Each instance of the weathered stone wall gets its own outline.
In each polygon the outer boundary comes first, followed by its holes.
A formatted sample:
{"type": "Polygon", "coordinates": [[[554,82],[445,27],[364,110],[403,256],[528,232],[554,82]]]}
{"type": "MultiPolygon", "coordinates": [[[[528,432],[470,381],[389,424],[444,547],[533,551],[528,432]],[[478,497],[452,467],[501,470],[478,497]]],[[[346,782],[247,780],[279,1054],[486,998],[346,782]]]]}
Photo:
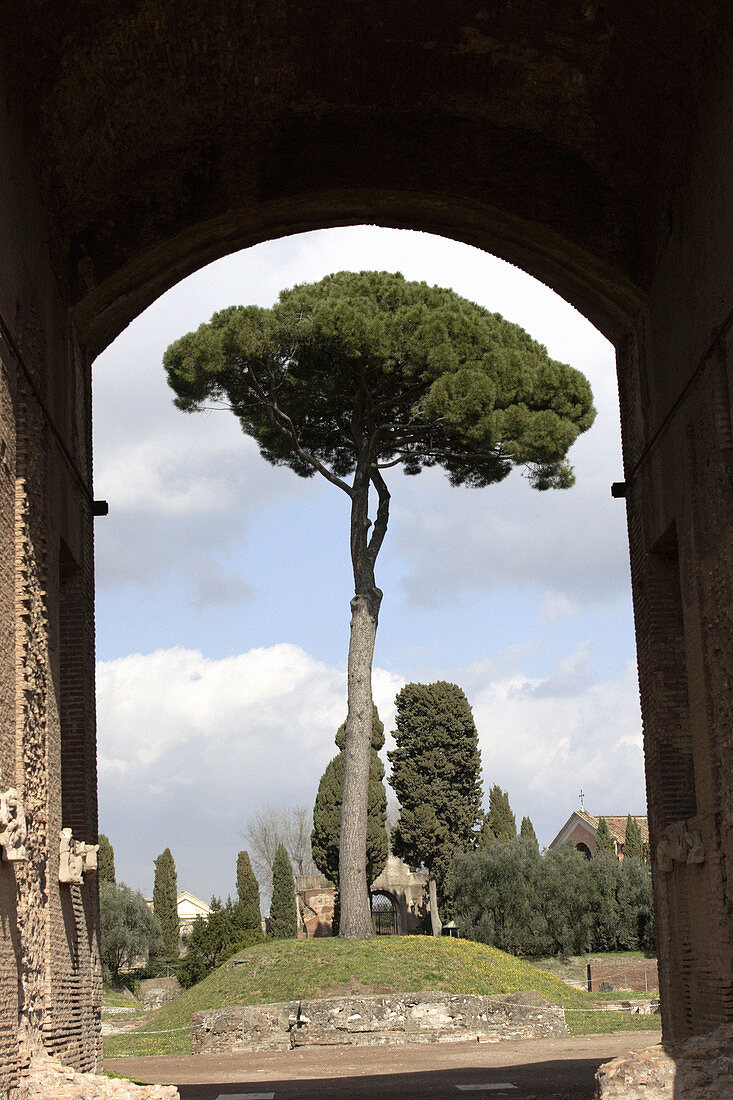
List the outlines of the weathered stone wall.
{"type": "MultiPolygon", "coordinates": [[[[96,841],[92,581],[90,379],[50,265],[47,228],[23,135],[22,104],[5,85],[5,70],[0,56],[0,265],[0,680],[0,792],[15,788],[24,807],[27,830],[24,858],[0,861],[0,1096],[14,1085],[18,1072],[38,1050],[53,1050],[81,1068],[96,1068],[100,1050],[101,973],[98,949],[97,887],[94,875],[77,885],[59,884],[59,836],[65,809],[84,820],[85,839],[96,841]],[[84,775],[62,805],[62,744],[65,732],[84,726],[84,775]],[[79,576],[75,610],[68,601],[65,622],[61,612],[62,571],[73,559],[79,576]]],[[[72,752],[66,773],[78,771],[72,752]]]]}
{"type": "Polygon", "coordinates": [[[13,1100],[178,1100],[179,1090],[173,1085],[137,1085],[125,1079],[113,1079],[97,1074],[79,1072],[55,1059],[41,1056],[34,1059],[19,1081],[13,1100]]]}
{"type": "Polygon", "coordinates": [[[421,993],[367,997],[339,997],[257,1006],[236,1007],[198,1012],[193,1017],[193,1053],[219,1053],[228,1051],[278,1049],[311,1045],[375,1045],[401,1043],[418,1043],[479,1038],[493,1042],[567,1034],[563,1009],[530,992],[488,997],[430,992],[421,993]]]}
{"type": "MultiPolygon", "coordinates": [[[[372,892],[385,894],[394,906],[396,921],[396,934],[403,935],[423,932],[428,918],[427,873],[413,871],[399,858],[390,854],[383,870],[371,886],[372,892]]],[[[332,935],[336,891],[324,875],[297,876],[296,884],[299,918],[299,937],[304,938],[316,938],[332,935]]]]}
{"type": "Polygon", "coordinates": [[[659,1045],[625,1055],[601,1066],[596,1076],[595,1100],[674,1100],[729,1100],[733,1093],[733,1025],[724,1025],[707,1036],[691,1038],[681,1045],[659,1045]]]}
{"type": "Polygon", "coordinates": [[[667,214],[666,239],[647,308],[618,356],[627,507],[645,748],[648,802],[664,1032],[670,1038],[705,1032],[733,1016],[733,747],[729,736],[733,725],[733,439],[731,408],[733,389],[733,221],[733,121],[728,107],[732,89],[729,78],[711,91],[716,108],[686,178],[667,214]]]}
{"type": "MultiPolygon", "coordinates": [[[[14,395],[15,371],[0,342],[0,790],[16,784],[15,705],[15,554],[14,548],[15,450],[14,395]]],[[[18,1056],[18,975],[17,954],[19,933],[17,923],[15,865],[0,859],[0,1095],[11,1079],[18,1056]]]]}
{"type": "Polygon", "coordinates": [[[182,992],[182,988],[176,977],[161,977],[143,980],[139,982],[138,999],[143,1007],[147,1009],[157,1009],[172,1000],[182,992]]]}

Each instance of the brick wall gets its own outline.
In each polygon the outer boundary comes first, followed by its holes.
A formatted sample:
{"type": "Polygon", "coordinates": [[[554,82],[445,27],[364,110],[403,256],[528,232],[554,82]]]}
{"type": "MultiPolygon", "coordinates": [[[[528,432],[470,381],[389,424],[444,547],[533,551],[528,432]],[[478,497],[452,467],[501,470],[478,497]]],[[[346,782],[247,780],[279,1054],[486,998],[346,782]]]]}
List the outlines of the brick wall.
{"type": "MultiPolygon", "coordinates": [[[[4,347],[0,345],[0,790],[17,784],[15,744],[15,595],[14,528],[15,442],[14,407],[15,371],[4,347]]],[[[18,1051],[17,1021],[18,1017],[18,978],[16,953],[18,941],[15,870],[12,864],[0,860],[0,1095],[9,1087],[17,1065],[18,1051]]]]}

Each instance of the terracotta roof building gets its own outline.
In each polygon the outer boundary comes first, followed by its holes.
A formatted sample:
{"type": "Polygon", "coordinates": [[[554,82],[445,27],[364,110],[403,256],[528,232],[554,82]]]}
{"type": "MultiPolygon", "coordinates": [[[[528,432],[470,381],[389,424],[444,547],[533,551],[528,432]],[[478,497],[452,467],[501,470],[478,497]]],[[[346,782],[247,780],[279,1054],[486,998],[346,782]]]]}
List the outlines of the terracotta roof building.
{"type": "MultiPolygon", "coordinates": [[[[579,850],[591,858],[595,852],[596,840],[596,831],[601,816],[605,819],[614,842],[615,850],[619,859],[623,859],[623,848],[625,839],[628,814],[619,815],[592,815],[582,808],[573,812],[548,847],[554,849],[571,843],[579,850]]],[[[646,815],[631,815],[639,827],[643,845],[648,846],[649,841],[648,820],[646,815]]]]}

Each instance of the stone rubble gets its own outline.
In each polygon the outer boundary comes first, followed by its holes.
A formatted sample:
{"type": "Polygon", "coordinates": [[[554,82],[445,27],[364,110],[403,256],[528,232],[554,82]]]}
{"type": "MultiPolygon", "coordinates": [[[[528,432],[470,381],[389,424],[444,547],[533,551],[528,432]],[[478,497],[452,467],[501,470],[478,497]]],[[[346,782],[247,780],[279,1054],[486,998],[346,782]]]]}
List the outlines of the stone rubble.
{"type": "Polygon", "coordinates": [[[22,1076],[18,1087],[11,1090],[10,1100],[179,1100],[179,1090],[173,1085],[136,1085],[126,1079],[111,1078],[93,1073],[82,1073],[64,1065],[56,1059],[47,1057],[33,1058],[28,1069],[22,1076]]]}
{"type": "Polygon", "coordinates": [[[596,1076],[595,1100],[733,1100],[733,1024],[726,1024],[707,1035],[692,1038],[675,1047],[659,1045],[624,1055],[600,1067],[596,1076]]]}

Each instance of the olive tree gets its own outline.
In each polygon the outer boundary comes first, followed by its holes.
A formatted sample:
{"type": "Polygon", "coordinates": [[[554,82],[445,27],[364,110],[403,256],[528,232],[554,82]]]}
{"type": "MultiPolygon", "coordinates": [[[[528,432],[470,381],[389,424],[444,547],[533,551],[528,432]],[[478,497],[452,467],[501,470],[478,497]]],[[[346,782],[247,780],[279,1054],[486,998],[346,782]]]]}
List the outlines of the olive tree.
{"type": "Polygon", "coordinates": [[[99,884],[100,900],[101,953],[103,963],[108,969],[114,982],[119,983],[120,970],[147,962],[150,957],[158,952],[162,945],[162,935],[159,921],[139,891],[135,891],[123,883],[118,884],[103,879],[99,884]]]}
{"type": "Polygon", "coordinates": [[[192,412],[218,404],[236,414],[245,433],[255,439],[266,461],[287,466],[302,477],[320,475],[346,496],[350,512],[349,545],[354,583],[347,679],[348,697],[340,858],[341,936],[372,936],[365,858],[372,713],[371,668],[382,593],[376,584],[375,565],[388,528],[390,497],[384,470],[399,466],[409,475],[440,464],[454,485],[486,486],[503,480],[514,466],[522,466],[535,489],[566,488],[574,481],[566,454],[579,433],[590,427],[595,415],[590,387],[582,373],[554,360],[524,330],[452,292],[385,272],[338,273],[282,292],[274,307],[233,306],[214,314],[210,322],[172,343],[163,361],[179,409],[192,412]]]}

